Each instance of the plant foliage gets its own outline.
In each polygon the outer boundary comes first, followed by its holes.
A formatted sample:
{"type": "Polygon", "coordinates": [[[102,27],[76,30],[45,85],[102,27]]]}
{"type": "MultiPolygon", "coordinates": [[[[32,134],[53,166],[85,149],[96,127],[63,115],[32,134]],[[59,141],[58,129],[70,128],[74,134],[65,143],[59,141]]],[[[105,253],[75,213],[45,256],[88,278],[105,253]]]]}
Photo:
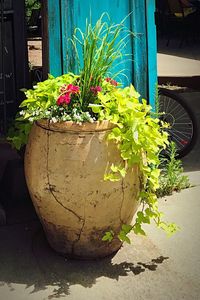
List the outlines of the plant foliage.
{"type": "Polygon", "coordinates": [[[26,99],[21,104],[21,111],[16,120],[22,125],[17,125],[18,133],[14,132],[10,139],[18,149],[26,141],[24,133],[27,134],[29,129],[26,123],[33,124],[36,120],[47,119],[51,122],[58,122],[73,121],[78,123],[108,120],[115,125],[115,126],[107,138],[115,143],[121,154],[122,162],[118,165],[112,165],[109,171],[104,175],[104,179],[113,181],[120,180],[125,177],[128,169],[137,163],[141,174],[141,191],[138,199],[141,203],[141,210],[138,211],[135,223],[134,225],[123,224],[121,231],[115,234],[112,230],[105,233],[103,240],[110,240],[116,235],[120,239],[129,243],[128,233],[132,230],[137,234],[145,234],[142,225],[153,220],[157,226],[165,230],[168,234],[172,234],[177,228],[175,224],[168,224],[162,221],[162,213],[159,211],[156,192],[159,187],[159,178],[160,174],[159,165],[159,154],[168,142],[167,137],[167,133],[163,130],[164,124],[159,121],[156,117],[152,117],[151,108],[143,98],[140,102],[140,96],[133,86],[133,85],[123,88],[121,84],[116,81],[119,73],[113,73],[112,79],[110,73],[117,60],[124,57],[123,52],[125,48],[127,40],[131,35],[124,26],[123,22],[116,25],[103,21],[104,13],[93,28],[90,22],[86,24],[86,30],[84,34],[80,29],[76,29],[71,41],[75,52],[80,69],[77,75],[70,73],[57,77],[50,76],[46,81],[38,83],[33,89],[25,91],[26,99]],[[81,54],[83,63],[81,67],[81,54]],[[81,53],[79,47],[81,47],[81,53]]]}
{"type": "Polygon", "coordinates": [[[174,142],[171,142],[168,148],[168,157],[161,157],[160,162],[161,175],[159,178],[159,187],[156,193],[158,197],[162,197],[168,195],[170,195],[175,191],[179,192],[181,190],[190,187],[190,184],[189,179],[187,176],[183,175],[183,169],[181,160],[177,160],[176,146],[174,142]]]}
{"type": "Polygon", "coordinates": [[[73,46],[75,56],[75,60],[78,66],[78,71],[80,74],[81,101],[83,101],[83,106],[87,109],[89,103],[91,103],[93,97],[90,92],[90,87],[93,86],[95,87],[100,85],[103,78],[111,74],[113,79],[120,76],[118,75],[124,75],[122,69],[116,73],[114,71],[114,64],[122,64],[125,58],[127,60],[130,55],[123,53],[129,38],[134,35],[123,25],[126,18],[120,23],[116,24],[110,23],[109,15],[104,13],[92,28],[91,22],[86,21],[86,29],[84,33],[78,28],[75,29],[73,36],[70,40],[73,46]],[[105,16],[108,18],[108,22],[104,21],[105,16]]]}
{"type": "Polygon", "coordinates": [[[25,0],[25,7],[27,22],[30,19],[31,15],[33,9],[37,9],[41,8],[41,1],[39,0],[25,0]]]}

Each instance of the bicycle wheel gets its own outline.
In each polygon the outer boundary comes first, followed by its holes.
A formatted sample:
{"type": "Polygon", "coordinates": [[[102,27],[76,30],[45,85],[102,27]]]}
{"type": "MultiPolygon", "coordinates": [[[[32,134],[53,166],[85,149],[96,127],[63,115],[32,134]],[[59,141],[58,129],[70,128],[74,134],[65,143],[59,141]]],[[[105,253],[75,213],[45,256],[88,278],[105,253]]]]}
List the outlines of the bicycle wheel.
{"type": "Polygon", "coordinates": [[[159,113],[164,113],[160,117],[163,121],[168,122],[170,126],[167,130],[169,134],[169,139],[175,143],[177,148],[177,153],[179,157],[183,157],[193,148],[197,138],[197,125],[195,117],[193,113],[186,103],[184,99],[174,91],[168,90],[164,88],[159,88],[159,113]]]}

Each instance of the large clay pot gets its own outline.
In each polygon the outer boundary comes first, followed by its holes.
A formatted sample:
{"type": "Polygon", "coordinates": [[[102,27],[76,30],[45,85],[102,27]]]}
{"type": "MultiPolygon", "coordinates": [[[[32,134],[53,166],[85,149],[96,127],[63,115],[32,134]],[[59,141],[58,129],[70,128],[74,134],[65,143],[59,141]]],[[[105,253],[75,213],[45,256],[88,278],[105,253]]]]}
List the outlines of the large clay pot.
{"type": "Polygon", "coordinates": [[[106,139],[113,126],[108,121],[89,123],[85,123],[81,126],[72,122],[58,123],[53,124],[43,120],[34,125],[31,131],[28,144],[26,148],[25,163],[25,171],[28,188],[37,213],[45,230],[47,238],[51,246],[58,252],[69,256],[81,258],[94,258],[103,257],[117,251],[121,247],[121,243],[116,237],[110,242],[101,241],[105,231],[112,230],[118,233],[122,224],[130,224],[139,204],[137,200],[139,189],[139,174],[138,167],[134,166],[126,176],[125,178],[117,182],[104,181],[104,172],[108,170],[111,163],[120,163],[121,159],[116,145],[106,139]]]}

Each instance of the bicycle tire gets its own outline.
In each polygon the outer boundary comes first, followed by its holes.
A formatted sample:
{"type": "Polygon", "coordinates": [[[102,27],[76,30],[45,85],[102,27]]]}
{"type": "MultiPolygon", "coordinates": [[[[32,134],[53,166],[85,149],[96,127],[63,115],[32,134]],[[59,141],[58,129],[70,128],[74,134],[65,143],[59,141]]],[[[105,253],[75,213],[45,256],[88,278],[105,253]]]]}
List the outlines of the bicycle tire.
{"type": "Polygon", "coordinates": [[[159,88],[159,113],[165,112],[165,114],[160,116],[162,120],[170,124],[170,128],[167,130],[169,134],[169,139],[175,143],[177,148],[177,154],[179,158],[183,157],[190,152],[193,148],[196,142],[198,136],[197,129],[197,123],[196,118],[193,112],[185,101],[185,99],[174,91],[163,88],[159,88]]]}

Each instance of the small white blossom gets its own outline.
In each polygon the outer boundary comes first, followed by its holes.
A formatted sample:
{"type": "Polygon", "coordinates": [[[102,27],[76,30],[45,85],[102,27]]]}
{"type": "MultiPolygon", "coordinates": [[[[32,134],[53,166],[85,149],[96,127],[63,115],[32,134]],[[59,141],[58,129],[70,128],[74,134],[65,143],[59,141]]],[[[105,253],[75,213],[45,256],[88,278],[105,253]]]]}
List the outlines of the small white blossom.
{"type": "Polygon", "coordinates": [[[57,118],[54,117],[50,120],[54,123],[56,123],[57,122],[57,118]]]}

